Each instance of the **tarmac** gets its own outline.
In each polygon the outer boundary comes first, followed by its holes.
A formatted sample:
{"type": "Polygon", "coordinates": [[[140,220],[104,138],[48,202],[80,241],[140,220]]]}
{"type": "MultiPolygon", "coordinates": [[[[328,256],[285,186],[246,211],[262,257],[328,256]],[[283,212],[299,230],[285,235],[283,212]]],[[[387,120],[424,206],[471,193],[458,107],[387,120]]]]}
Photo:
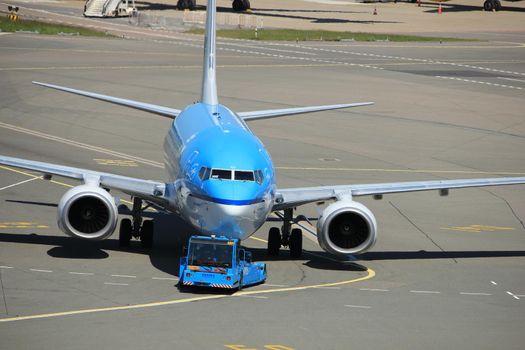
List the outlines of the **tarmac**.
{"type": "MultiPolygon", "coordinates": [[[[304,237],[304,259],[292,260],[284,249],[278,259],[265,256],[268,223],[245,243],[257,259],[268,263],[268,283],[232,294],[202,290],[181,292],[176,288],[181,242],[193,230],[175,218],[154,213],[158,229],[154,250],[148,251],[135,244],[125,250],[118,247],[116,234],[104,242],[83,242],[65,236],[56,225],[56,204],[73,181],[56,178],[48,183],[27,172],[0,166],[0,346],[7,349],[107,348],[206,349],[429,349],[456,348],[467,349],[522,349],[525,288],[525,185],[451,191],[447,198],[436,192],[390,195],[379,201],[366,197],[354,198],[372,209],[379,223],[379,240],[371,252],[341,261],[324,253],[308,234],[304,237]]],[[[515,40],[450,43],[333,42],[271,43],[220,39],[218,43],[219,101],[236,111],[373,100],[375,105],[358,109],[250,122],[250,126],[272,153],[280,187],[481,177],[525,176],[525,132],[524,107],[525,71],[522,34],[513,32],[515,40]]],[[[162,144],[170,123],[168,119],[34,86],[32,79],[179,108],[199,99],[203,37],[174,32],[131,27],[117,21],[79,20],[124,33],[127,39],[105,39],[17,34],[0,34],[0,154],[153,179],[164,179],[162,144]]],[[[318,213],[316,206],[304,206],[299,211],[310,217],[318,213]]]]}

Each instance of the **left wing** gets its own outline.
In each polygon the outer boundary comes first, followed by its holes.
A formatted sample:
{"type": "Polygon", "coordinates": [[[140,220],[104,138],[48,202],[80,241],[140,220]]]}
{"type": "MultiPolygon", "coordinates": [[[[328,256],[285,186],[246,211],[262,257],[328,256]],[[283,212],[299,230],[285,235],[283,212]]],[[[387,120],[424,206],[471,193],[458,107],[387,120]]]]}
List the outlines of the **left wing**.
{"type": "Polygon", "coordinates": [[[506,178],[463,179],[453,180],[425,181],[386,183],[351,185],[327,186],[284,189],[277,190],[277,195],[273,210],[281,210],[313,202],[319,202],[327,200],[336,200],[345,197],[369,195],[381,195],[389,193],[397,193],[432,190],[446,190],[456,188],[478,187],[521,184],[525,184],[525,177],[510,177],[506,178]]]}
{"type": "Polygon", "coordinates": [[[373,104],[373,102],[362,102],[358,103],[329,105],[314,106],[280,109],[276,109],[256,111],[244,112],[236,113],[240,118],[244,120],[249,120],[266,119],[284,116],[309,113],[322,111],[364,106],[373,104]]]}
{"type": "Polygon", "coordinates": [[[78,180],[86,183],[90,183],[94,182],[100,186],[119,190],[127,194],[157,203],[162,205],[167,202],[165,195],[166,186],[165,183],[128,177],[107,173],[94,171],[78,168],[59,165],[48,163],[3,156],[0,155],[0,164],[35,171],[47,175],[55,175],[78,180]]]}

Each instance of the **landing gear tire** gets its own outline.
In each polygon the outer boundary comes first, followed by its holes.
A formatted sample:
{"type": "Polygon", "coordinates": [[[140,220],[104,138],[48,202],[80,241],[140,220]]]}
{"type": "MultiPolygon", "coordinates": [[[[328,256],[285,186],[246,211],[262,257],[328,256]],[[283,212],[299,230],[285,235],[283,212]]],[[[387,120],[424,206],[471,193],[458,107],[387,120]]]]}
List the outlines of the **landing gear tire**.
{"type": "Polygon", "coordinates": [[[281,236],[280,231],[277,227],[273,227],[269,230],[268,241],[268,247],[267,251],[269,256],[278,256],[281,244],[281,236]]]}
{"type": "Polygon", "coordinates": [[[290,256],[293,258],[300,258],[302,254],[302,230],[300,229],[294,228],[296,229],[292,229],[289,245],[290,252],[290,256]]]}
{"type": "Polygon", "coordinates": [[[494,7],[494,4],[492,0],[486,0],[484,3],[483,7],[485,11],[492,11],[494,7]]]}
{"type": "Polygon", "coordinates": [[[119,235],[119,246],[121,247],[125,247],[129,246],[131,238],[132,238],[132,227],[131,220],[129,219],[122,219],[120,224],[119,235]]]}
{"type": "Polygon", "coordinates": [[[177,5],[177,9],[182,11],[183,10],[194,10],[196,6],[196,0],[178,0],[177,5]]]}
{"type": "Polygon", "coordinates": [[[141,242],[141,246],[144,248],[151,248],[153,244],[153,240],[154,226],[153,220],[148,220],[143,222],[141,230],[141,237],[140,235],[141,242]]]}
{"type": "Polygon", "coordinates": [[[499,0],[495,0],[494,4],[495,8],[496,11],[500,11],[502,7],[501,2],[499,0]]]}
{"type": "Polygon", "coordinates": [[[249,10],[251,7],[250,1],[248,0],[234,0],[232,4],[232,6],[233,10],[239,12],[249,10]]]}

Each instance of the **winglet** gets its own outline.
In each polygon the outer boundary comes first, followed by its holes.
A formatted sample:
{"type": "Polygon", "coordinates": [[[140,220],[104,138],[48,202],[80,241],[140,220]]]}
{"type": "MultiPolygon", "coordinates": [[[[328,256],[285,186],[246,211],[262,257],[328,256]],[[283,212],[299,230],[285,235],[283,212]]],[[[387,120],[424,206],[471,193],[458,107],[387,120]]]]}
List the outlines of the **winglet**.
{"type": "Polygon", "coordinates": [[[216,0],[208,0],[205,39],[204,48],[203,71],[201,102],[208,105],[214,106],[218,104],[216,77],[216,0]]]}

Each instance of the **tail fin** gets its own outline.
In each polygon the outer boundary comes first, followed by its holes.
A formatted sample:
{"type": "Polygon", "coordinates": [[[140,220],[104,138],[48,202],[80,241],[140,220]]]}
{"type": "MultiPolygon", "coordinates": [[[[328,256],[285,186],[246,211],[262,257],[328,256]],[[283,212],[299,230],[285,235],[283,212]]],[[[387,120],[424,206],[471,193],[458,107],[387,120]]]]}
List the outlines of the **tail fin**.
{"type": "Polygon", "coordinates": [[[207,9],[207,14],[205,34],[203,69],[202,91],[201,96],[201,102],[213,106],[218,104],[216,77],[216,0],[208,0],[207,9]]]}

